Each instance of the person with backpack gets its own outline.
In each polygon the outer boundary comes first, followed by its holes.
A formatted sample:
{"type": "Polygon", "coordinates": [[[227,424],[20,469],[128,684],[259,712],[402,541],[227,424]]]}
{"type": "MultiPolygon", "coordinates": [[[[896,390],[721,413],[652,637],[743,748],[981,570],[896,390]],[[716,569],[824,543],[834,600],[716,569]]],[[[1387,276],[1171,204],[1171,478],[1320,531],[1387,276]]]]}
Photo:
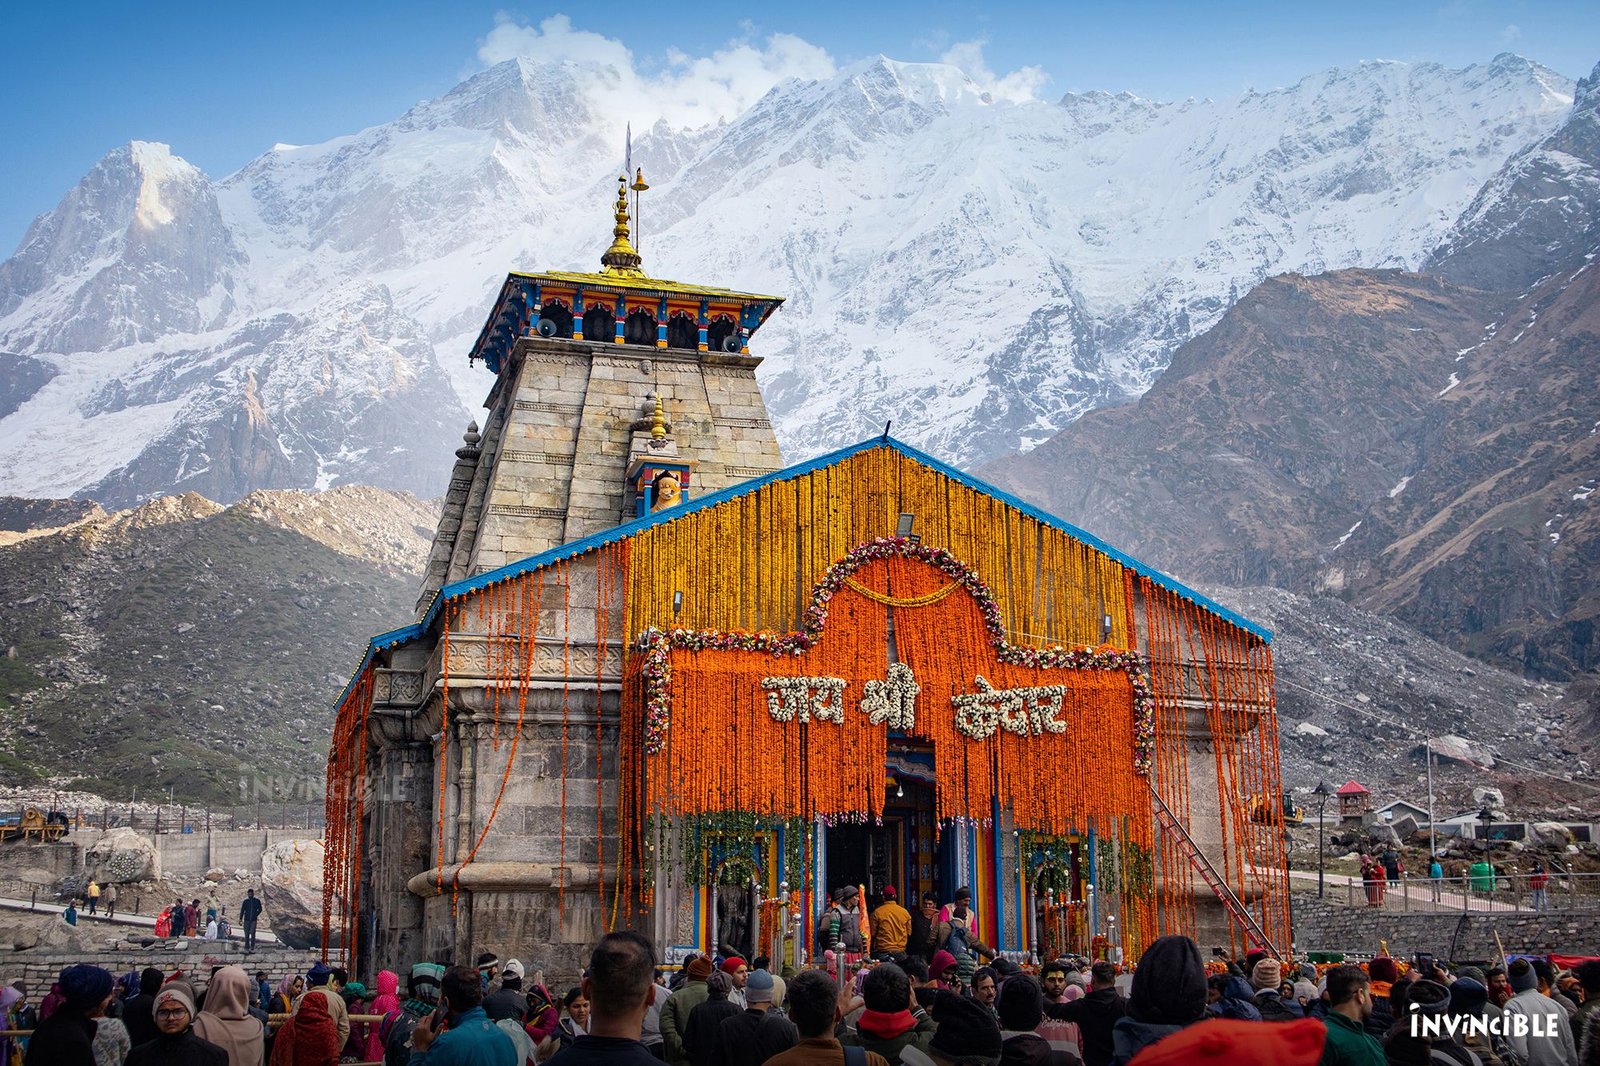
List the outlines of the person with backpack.
{"type": "Polygon", "coordinates": [[[408,979],[409,997],[399,1008],[387,1012],[378,1027],[378,1034],[384,1049],[384,1066],[404,1066],[411,1056],[410,1041],[412,1031],[421,1019],[433,1015],[438,1009],[441,983],[445,968],[441,964],[423,962],[413,965],[408,979]]]}
{"type": "Polygon", "coordinates": [[[963,886],[956,891],[954,902],[941,911],[936,937],[939,949],[947,952],[956,960],[958,986],[963,987],[969,984],[977,965],[976,955],[993,960],[995,952],[978,940],[976,914],[970,908],[971,890],[963,886]]]}

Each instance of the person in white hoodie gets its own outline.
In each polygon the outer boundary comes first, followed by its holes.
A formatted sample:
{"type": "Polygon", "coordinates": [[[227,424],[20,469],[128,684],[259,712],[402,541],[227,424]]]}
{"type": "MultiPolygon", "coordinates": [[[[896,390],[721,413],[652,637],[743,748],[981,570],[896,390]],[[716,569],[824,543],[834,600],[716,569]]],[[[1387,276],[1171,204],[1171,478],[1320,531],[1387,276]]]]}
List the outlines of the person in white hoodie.
{"type": "Polygon", "coordinates": [[[1530,1066],[1577,1066],[1578,1058],[1570,1023],[1563,1009],[1553,1000],[1538,991],[1538,975],[1527,959],[1518,959],[1508,969],[1508,976],[1514,995],[1503,1008],[1507,1044],[1520,1061],[1530,1066]],[[1527,1018],[1527,1026],[1521,1026],[1516,1016],[1527,1018]]]}

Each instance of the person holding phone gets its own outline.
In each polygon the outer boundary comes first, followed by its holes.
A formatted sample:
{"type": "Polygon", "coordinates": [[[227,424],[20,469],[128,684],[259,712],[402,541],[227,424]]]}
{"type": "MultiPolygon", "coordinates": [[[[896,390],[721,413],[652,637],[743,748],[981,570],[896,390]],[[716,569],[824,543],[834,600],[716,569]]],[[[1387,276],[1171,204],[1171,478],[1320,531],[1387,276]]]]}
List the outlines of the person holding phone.
{"type": "Polygon", "coordinates": [[[483,995],[479,972],[473,968],[458,966],[446,970],[441,985],[443,1009],[419,1020],[412,1032],[410,1066],[520,1066],[515,1045],[510,1038],[489,1020],[482,1006],[483,995]]]}

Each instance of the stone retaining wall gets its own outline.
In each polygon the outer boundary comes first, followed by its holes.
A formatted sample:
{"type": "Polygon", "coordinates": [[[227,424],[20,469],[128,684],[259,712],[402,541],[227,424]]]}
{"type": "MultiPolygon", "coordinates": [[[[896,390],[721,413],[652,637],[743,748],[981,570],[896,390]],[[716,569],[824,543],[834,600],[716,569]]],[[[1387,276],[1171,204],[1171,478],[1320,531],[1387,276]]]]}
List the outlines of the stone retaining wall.
{"type": "Polygon", "coordinates": [[[1484,960],[1499,955],[1496,932],[1508,953],[1600,955],[1600,911],[1498,912],[1468,912],[1408,913],[1345,905],[1298,892],[1293,898],[1295,945],[1299,952],[1327,950],[1377,953],[1381,941],[1387,943],[1390,954],[1397,957],[1422,952],[1457,961],[1484,960]]]}
{"type": "Polygon", "coordinates": [[[256,971],[266,971],[274,989],[280,979],[291,973],[304,974],[320,956],[318,952],[266,947],[246,955],[241,945],[219,945],[197,946],[195,941],[176,941],[164,947],[160,942],[148,948],[130,946],[109,950],[91,950],[79,952],[0,952],[0,979],[8,982],[20,977],[27,982],[30,1000],[36,1004],[64,968],[79,962],[100,966],[119,976],[131,970],[140,971],[147,967],[155,967],[168,974],[178,969],[205,978],[216,965],[242,964],[253,978],[256,971]]]}

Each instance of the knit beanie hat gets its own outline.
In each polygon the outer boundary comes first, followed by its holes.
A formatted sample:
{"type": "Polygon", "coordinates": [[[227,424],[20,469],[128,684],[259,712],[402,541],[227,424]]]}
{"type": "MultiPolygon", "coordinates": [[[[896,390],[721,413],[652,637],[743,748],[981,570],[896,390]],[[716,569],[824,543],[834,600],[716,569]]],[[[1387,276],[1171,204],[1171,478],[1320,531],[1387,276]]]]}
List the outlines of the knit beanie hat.
{"type": "Polygon", "coordinates": [[[329,981],[333,970],[325,963],[319,960],[309,970],[307,974],[307,984],[311,987],[326,986],[329,981]]]}
{"type": "Polygon", "coordinates": [[[712,974],[713,968],[710,959],[704,956],[696,956],[688,962],[685,968],[685,972],[689,980],[705,981],[712,974]]]}
{"type": "Polygon", "coordinates": [[[941,991],[935,1000],[932,1013],[938,1024],[929,1049],[943,1057],[955,1060],[983,1059],[998,1064],[1002,1051],[1002,1038],[998,1023],[986,1008],[974,1001],[948,991],[941,991]]]}
{"type": "Polygon", "coordinates": [[[1274,1024],[1226,1019],[1213,1019],[1189,1026],[1146,1047],[1132,1061],[1139,1066],[1230,1066],[1237,1063],[1271,1063],[1275,1066],[1317,1066],[1321,1059],[1326,1033],[1324,1024],[1314,1018],[1274,1024]]]}
{"type": "Polygon", "coordinates": [[[1410,984],[1407,994],[1408,1004],[1423,1015],[1437,1015],[1445,1013],[1450,1005],[1451,997],[1450,990],[1441,983],[1430,980],[1417,980],[1410,984]]]}
{"type": "Polygon", "coordinates": [[[116,980],[110,972],[100,967],[80,964],[68,967],[61,972],[59,984],[67,1006],[75,1010],[87,1010],[96,1006],[112,991],[116,980]]]}
{"type": "Polygon", "coordinates": [[[1278,990],[1282,982],[1281,964],[1276,960],[1271,958],[1265,958],[1257,962],[1251,977],[1252,986],[1257,990],[1278,990]]]}
{"type": "Polygon", "coordinates": [[[1041,986],[1035,977],[1028,974],[1018,974],[1007,979],[1001,986],[995,1005],[1003,1029],[1014,1031],[1032,1031],[1040,1025],[1043,1019],[1043,998],[1041,986]]]}
{"type": "Polygon", "coordinates": [[[1526,959],[1519,959],[1512,963],[1508,971],[1508,977],[1512,990],[1517,993],[1535,990],[1538,984],[1537,974],[1533,967],[1526,959]]]}
{"type": "Polygon", "coordinates": [[[726,999],[733,989],[733,979],[725,972],[718,971],[712,973],[707,977],[706,982],[710,990],[710,999],[726,999]]]}
{"type": "Polygon", "coordinates": [[[503,973],[507,977],[513,977],[519,979],[525,976],[525,972],[523,964],[518,960],[514,958],[506,962],[503,973]]]}
{"type": "Polygon", "coordinates": [[[745,990],[747,1003],[771,1003],[774,998],[776,983],[773,977],[769,972],[762,970],[755,970],[749,974],[745,990]]]}
{"type": "Polygon", "coordinates": [[[413,965],[410,974],[410,989],[413,997],[431,1002],[438,1002],[444,969],[439,963],[421,962],[413,965]]]}
{"type": "Polygon", "coordinates": [[[1449,1011],[1453,1014],[1480,1015],[1488,1001],[1488,992],[1486,986],[1481,982],[1469,977],[1460,977],[1450,985],[1449,1011]]]}
{"type": "Polygon", "coordinates": [[[1380,956],[1371,960],[1368,969],[1370,979],[1374,982],[1380,982],[1395,983],[1399,978],[1398,966],[1394,959],[1386,956],[1380,956]]]}
{"type": "Polygon", "coordinates": [[[185,985],[173,983],[167,983],[156,996],[152,1005],[152,1018],[167,1002],[176,1002],[187,1009],[192,1021],[196,1013],[193,998],[185,985]]]}
{"type": "Polygon", "coordinates": [[[748,965],[745,960],[737,956],[729,956],[723,960],[719,968],[725,973],[731,976],[735,975],[740,967],[748,965]]]}
{"type": "Polygon", "coordinates": [[[1308,1001],[1317,999],[1320,994],[1316,984],[1303,978],[1294,982],[1293,993],[1297,1000],[1303,998],[1308,1001]]]}

